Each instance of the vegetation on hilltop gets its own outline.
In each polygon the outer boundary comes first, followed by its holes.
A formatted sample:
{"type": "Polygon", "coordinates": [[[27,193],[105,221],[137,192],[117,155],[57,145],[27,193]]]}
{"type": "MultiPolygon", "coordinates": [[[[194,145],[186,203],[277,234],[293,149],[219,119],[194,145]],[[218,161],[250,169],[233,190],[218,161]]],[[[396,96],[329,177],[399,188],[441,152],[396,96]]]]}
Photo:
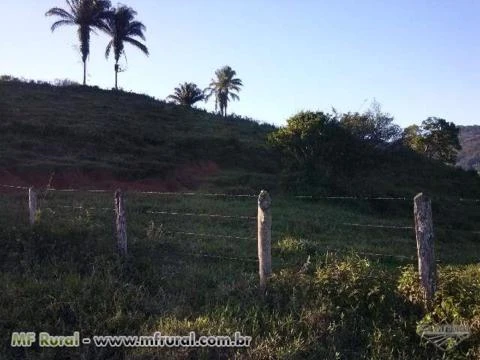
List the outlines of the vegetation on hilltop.
{"type": "Polygon", "coordinates": [[[459,133],[460,129],[453,122],[448,122],[444,119],[434,117],[430,117],[422,122],[421,126],[413,125],[406,128],[404,132],[403,139],[404,144],[413,150],[429,158],[439,160],[448,164],[455,164],[459,150],[461,149],[459,138],[459,133]]]}
{"type": "MultiPolygon", "coordinates": [[[[376,139],[364,131],[365,115],[347,114],[339,119],[338,114],[327,114],[320,112],[302,112],[289,119],[286,126],[271,134],[268,139],[273,146],[282,156],[283,184],[289,191],[326,194],[379,195],[412,196],[422,190],[431,194],[467,197],[476,197],[480,195],[480,178],[473,173],[469,173],[457,168],[447,165],[440,159],[431,159],[404,146],[401,140],[391,141],[376,139]],[[341,120],[348,119],[348,126],[341,120]],[[349,130],[353,126],[355,131],[349,130]]],[[[378,124],[370,130],[377,134],[382,132],[378,124]]],[[[385,127],[391,127],[390,121],[380,123],[385,127]]],[[[432,141],[440,150],[442,145],[432,141]]]]}
{"type": "Polygon", "coordinates": [[[236,77],[236,72],[229,66],[225,66],[215,71],[215,78],[212,79],[209,87],[205,91],[207,101],[213,95],[215,99],[215,111],[219,110],[221,115],[227,116],[227,110],[228,102],[232,100],[239,100],[238,92],[240,92],[243,85],[242,80],[236,77]]]}
{"type": "Polygon", "coordinates": [[[205,96],[204,91],[201,90],[196,84],[192,83],[185,82],[174,89],[174,93],[168,96],[166,100],[171,100],[180,105],[188,106],[189,107],[193,106],[197,102],[205,100],[205,96]]]}

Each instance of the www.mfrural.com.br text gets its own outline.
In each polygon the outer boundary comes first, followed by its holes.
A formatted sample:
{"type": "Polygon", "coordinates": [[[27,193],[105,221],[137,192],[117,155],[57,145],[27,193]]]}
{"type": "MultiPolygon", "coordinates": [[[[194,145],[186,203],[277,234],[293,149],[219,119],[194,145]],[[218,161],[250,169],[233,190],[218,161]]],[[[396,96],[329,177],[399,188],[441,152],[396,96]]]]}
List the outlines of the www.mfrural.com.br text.
{"type": "Polygon", "coordinates": [[[73,335],[64,336],[52,335],[46,332],[34,333],[36,332],[13,332],[11,339],[11,347],[30,347],[37,343],[39,347],[79,347],[83,345],[89,345],[93,344],[98,347],[166,347],[170,348],[177,347],[249,347],[252,339],[250,336],[242,336],[240,332],[236,332],[231,336],[198,336],[194,331],[185,336],[168,336],[156,331],[153,335],[143,336],[128,336],[124,335],[81,337],[79,332],[74,332],[73,335]]]}

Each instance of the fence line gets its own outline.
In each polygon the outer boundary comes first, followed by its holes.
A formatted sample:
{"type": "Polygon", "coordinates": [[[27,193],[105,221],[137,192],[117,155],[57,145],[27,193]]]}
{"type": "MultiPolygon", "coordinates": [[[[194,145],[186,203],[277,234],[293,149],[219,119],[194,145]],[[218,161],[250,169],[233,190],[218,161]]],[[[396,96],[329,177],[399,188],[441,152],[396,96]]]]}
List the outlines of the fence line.
{"type": "Polygon", "coordinates": [[[147,213],[152,214],[159,214],[177,216],[193,216],[202,217],[223,218],[243,219],[254,220],[258,219],[256,217],[246,216],[241,216],[225,215],[215,214],[193,213],[181,213],[177,212],[157,211],[147,211],[147,213]]]}
{"type": "MultiPolygon", "coordinates": [[[[338,196],[334,195],[330,196],[304,195],[297,195],[293,198],[303,199],[324,200],[366,200],[389,201],[411,201],[411,196],[402,197],[376,196],[338,196]]],[[[126,191],[133,194],[156,195],[185,196],[199,196],[222,197],[254,198],[258,196],[254,194],[238,194],[216,193],[177,192],[144,191],[126,191]]],[[[64,189],[46,188],[45,191],[60,192],[78,192],[105,193],[114,192],[114,190],[96,189],[64,189]]],[[[433,197],[432,200],[440,201],[441,200],[454,200],[460,202],[469,202],[480,203],[480,199],[472,198],[433,197]]],[[[0,184],[0,187],[26,190],[30,187],[22,186],[17,186],[5,184],[0,184]]]]}
{"type": "MultiPolygon", "coordinates": [[[[148,211],[145,213],[178,216],[200,217],[223,218],[227,218],[249,220],[256,220],[256,217],[246,216],[238,216],[214,214],[190,213],[184,213],[160,211],[148,211]]],[[[413,226],[382,225],[370,224],[347,223],[332,223],[331,226],[342,226],[357,227],[374,228],[389,229],[414,230],[413,226]]],[[[91,207],[75,206],[60,205],[53,207],[43,208],[55,214],[55,208],[62,208],[82,210],[83,209],[90,210],[112,211],[112,208],[105,208],[91,207]]],[[[476,234],[480,234],[480,230],[475,230],[453,229],[441,227],[436,227],[437,230],[443,231],[460,232],[476,234]]],[[[219,236],[222,237],[230,237],[228,236],[219,236]]],[[[249,238],[241,238],[244,239],[251,239],[249,238]]]]}

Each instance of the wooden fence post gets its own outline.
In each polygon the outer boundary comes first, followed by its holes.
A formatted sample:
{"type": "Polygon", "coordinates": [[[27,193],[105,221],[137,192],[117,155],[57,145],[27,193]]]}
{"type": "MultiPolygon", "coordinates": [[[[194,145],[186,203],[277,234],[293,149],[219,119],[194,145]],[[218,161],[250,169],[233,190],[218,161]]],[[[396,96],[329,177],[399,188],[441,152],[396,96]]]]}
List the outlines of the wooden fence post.
{"type": "Polygon", "coordinates": [[[268,192],[264,190],[262,190],[259,195],[258,200],[258,215],[257,219],[258,223],[258,252],[259,266],[260,288],[263,292],[266,288],[267,280],[272,273],[271,262],[271,228],[272,224],[271,205],[271,198],[268,192]]]}
{"type": "Polygon", "coordinates": [[[33,187],[30,187],[29,190],[29,219],[30,225],[34,225],[35,221],[36,221],[37,205],[37,196],[36,192],[33,187]]]}
{"type": "Polygon", "coordinates": [[[115,213],[115,227],[117,243],[117,250],[121,256],[127,256],[127,241],[126,222],[125,207],[123,195],[122,191],[119,188],[115,193],[114,199],[115,213]]]}
{"type": "Polygon", "coordinates": [[[434,235],[432,217],[431,201],[424,193],[418,193],[414,199],[414,207],[415,229],[417,246],[418,266],[420,280],[426,305],[428,307],[433,299],[436,288],[436,264],[434,250],[434,235]]]}

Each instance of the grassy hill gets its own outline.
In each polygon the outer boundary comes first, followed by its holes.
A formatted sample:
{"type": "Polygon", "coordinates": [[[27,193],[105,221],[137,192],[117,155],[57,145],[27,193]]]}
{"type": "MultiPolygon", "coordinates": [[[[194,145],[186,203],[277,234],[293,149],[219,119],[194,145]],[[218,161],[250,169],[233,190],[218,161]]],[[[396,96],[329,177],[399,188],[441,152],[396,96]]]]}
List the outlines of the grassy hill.
{"type": "Polygon", "coordinates": [[[460,132],[459,136],[462,149],[459,154],[457,164],[458,165],[467,170],[475,169],[480,172],[480,126],[462,126],[460,132]]]}
{"type": "MultiPolygon", "coordinates": [[[[51,173],[56,172],[55,181],[59,181],[66,172],[71,182],[80,175],[92,183],[105,179],[146,179],[168,180],[167,185],[174,188],[193,186],[191,174],[200,178],[203,172],[214,176],[219,170],[268,174],[276,171],[276,162],[272,161],[265,144],[266,134],[274,128],[251,120],[232,117],[225,119],[200,110],[190,109],[156,100],[147,96],[122,92],[106,91],[91,87],[71,86],[55,86],[15,81],[1,81],[0,86],[0,147],[0,167],[12,171],[22,179],[38,182],[39,177],[45,186],[51,173]]],[[[156,185],[162,187],[166,183],[158,181],[156,185]]]]}

